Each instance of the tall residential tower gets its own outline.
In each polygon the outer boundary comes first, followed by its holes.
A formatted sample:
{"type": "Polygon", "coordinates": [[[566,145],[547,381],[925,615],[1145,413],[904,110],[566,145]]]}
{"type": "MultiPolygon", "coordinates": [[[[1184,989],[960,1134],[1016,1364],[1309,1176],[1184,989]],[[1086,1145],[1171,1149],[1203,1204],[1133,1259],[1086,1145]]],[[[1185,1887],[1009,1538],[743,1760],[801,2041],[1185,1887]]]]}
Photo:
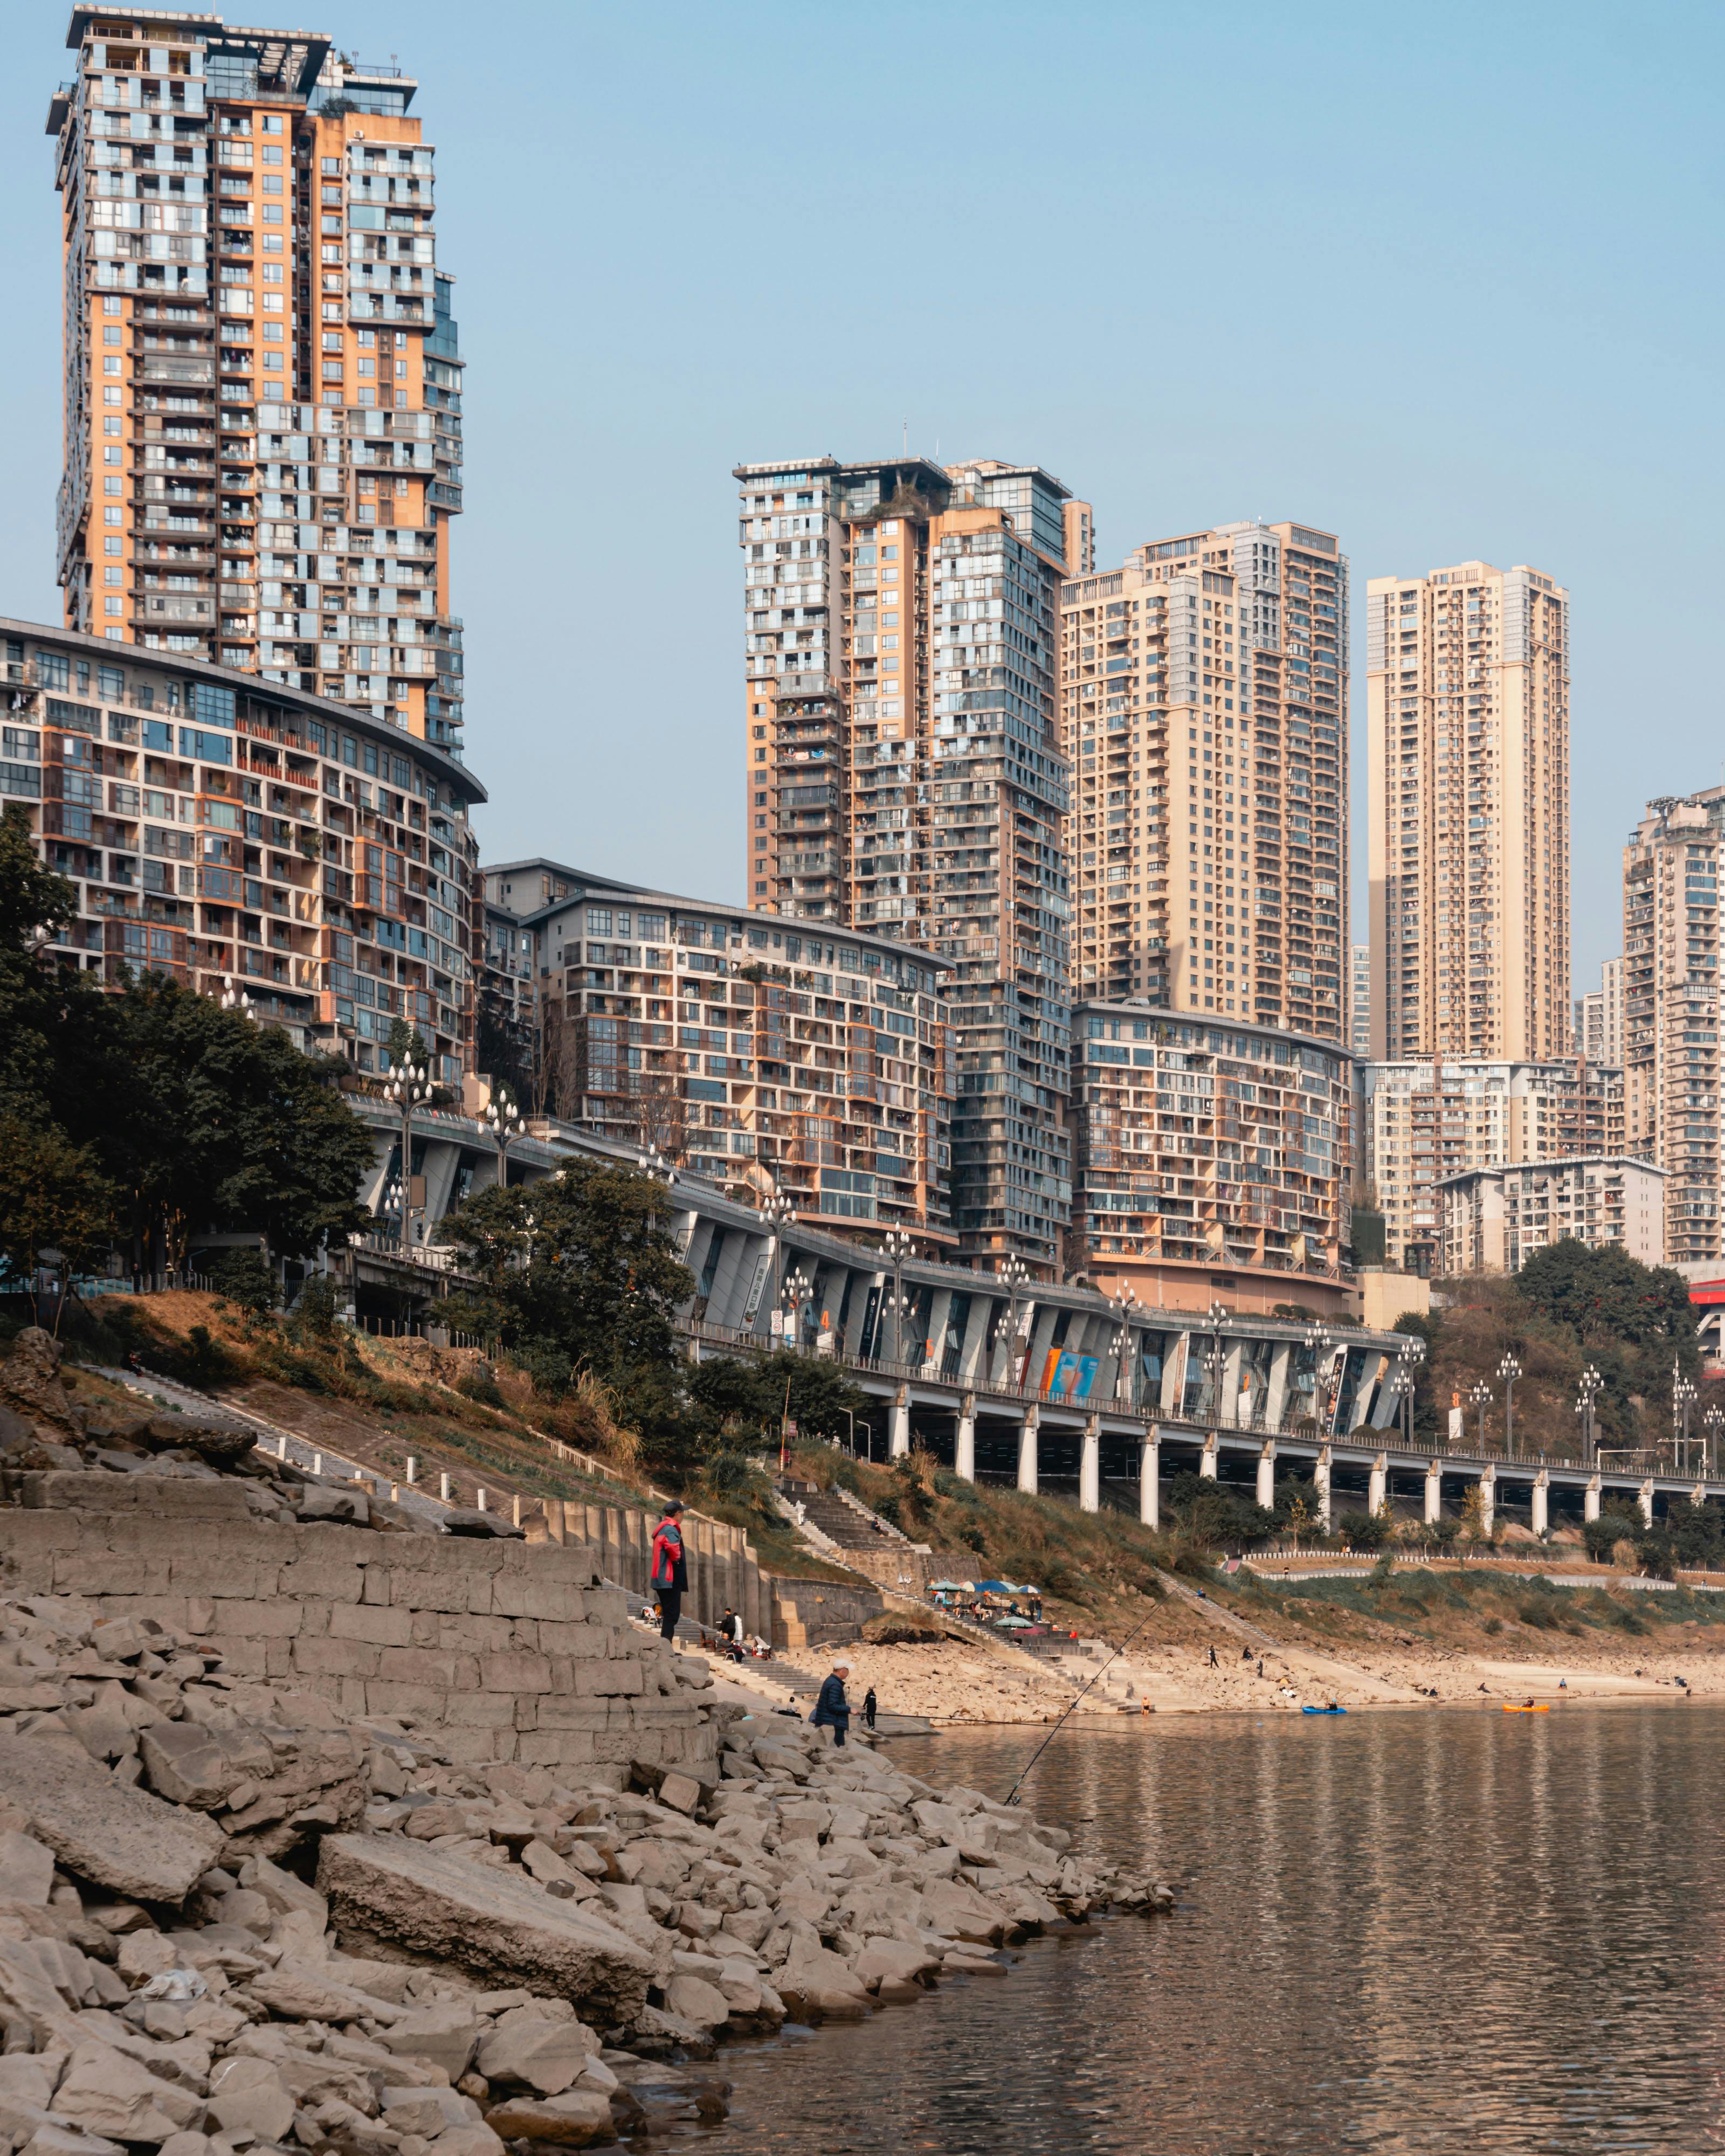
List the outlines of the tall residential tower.
{"type": "Polygon", "coordinates": [[[1370,939],[1373,954],[1372,1055],[1379,1060],[1426,1056],[1535,1061],[1568,1053],[1573,1024],[1569,987],[1568,593],[1548,577],[1525,565],[1504,572],[1476,560],[1414,578],[1373,578],[1367,587],[1370,939]]]}
{"type": "Polygon", "coordinates": [[[1348,566],[1333,535],[1293,524],[1236,523],[1138,547],[1121,570],[1070,578],[1061,590],[1061,745],[1075,776],[1071,844],[1076,891],[1076,970],[1082,998],[1131,998],[1273,1026],[1324,1040],[1346,1040],[1348,566]]]}
{"type": "Polygon", "coordinates": [[[1725,824],[1725,787],[1712,787],[1686,798],[1652,799],[1624,851],[1623,1042],[1626,1150],[1666,1169],[1666,1259],[1673,1265],[1712,1263],[1725,1254],[1721,1229],[1721,1068],[1719,1043],[1720,930],[1718,867],[1725,824]]]}
{"type": "Polygon", "coordinates": [[[105,639],[208,660],[344,703],[445,748],[459,745],[462,696],[461,626],[450,612],[446,525],[460,505],[460,361],[433,235],[434,154],[409,111],[416,85],[395,66],[362,67],[316,33],[225,27],[219,15],[77,7],[67,36],[76,71],[50,101],[64,240],[64,464],[57,540],[67,627],[105,639]]]}
{"type": "Polygon", "coordinates": [[[827,459],[738,467],[746,613],[745,754],[748,903],[755,910],[913,942],[953,963],[958,1095],[952,1130],[954,1221],[965,1255],[1055,1268],[1070,1208],[1070,1149],[1065,1123],[1070,1040],[1066,769],[1056,743],[1056,609],[1061,578],[1092,556],[1091,512],[1041,469],[985,459],[945,467],[916,458],[852,465],[827,459]]]}

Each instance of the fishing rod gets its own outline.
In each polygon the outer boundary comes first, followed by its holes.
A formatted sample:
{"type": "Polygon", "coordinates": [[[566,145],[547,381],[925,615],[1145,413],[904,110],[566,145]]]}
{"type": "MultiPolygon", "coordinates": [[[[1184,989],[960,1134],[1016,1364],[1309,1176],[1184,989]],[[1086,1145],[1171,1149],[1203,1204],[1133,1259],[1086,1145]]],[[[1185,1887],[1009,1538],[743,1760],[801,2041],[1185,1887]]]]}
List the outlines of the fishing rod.
{"type": "Polygon", "coordinates": [[[1101,1666],[1063,1712],[1024,1769],[1005,1801],[1008,1805],[1016,1804],[1020,1789],[1042,1754],[1052,1743],[1066,1720],[1111,1666],[1113,1661],[1119,1658],[1157,1613],[1153,1609],[1133,1630],[1101,1666]]]}

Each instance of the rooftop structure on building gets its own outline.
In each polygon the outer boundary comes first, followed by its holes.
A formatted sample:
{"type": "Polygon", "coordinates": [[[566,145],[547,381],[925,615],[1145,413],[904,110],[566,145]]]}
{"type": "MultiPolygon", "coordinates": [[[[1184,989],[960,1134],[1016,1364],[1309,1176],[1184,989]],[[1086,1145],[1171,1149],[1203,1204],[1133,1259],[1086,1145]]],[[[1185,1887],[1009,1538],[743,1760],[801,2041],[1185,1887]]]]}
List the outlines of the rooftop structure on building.
{"type": "Polygon", "coordinates": [[[433,152],[410,111],[417,85],[396,65],[363,65],[321,33],[230,26],[216,14],[76,7],[68,34],[77,70],[49,101],[64,231],[64,473],[58,507],[58,568],[69,627],[105,640],[216,664],[352,707],[446,750],[458,752],[462,711],[462,628],[450,605],[448,520],[461,509],[461,370],[448,278],[435,264],[433,152]]]}

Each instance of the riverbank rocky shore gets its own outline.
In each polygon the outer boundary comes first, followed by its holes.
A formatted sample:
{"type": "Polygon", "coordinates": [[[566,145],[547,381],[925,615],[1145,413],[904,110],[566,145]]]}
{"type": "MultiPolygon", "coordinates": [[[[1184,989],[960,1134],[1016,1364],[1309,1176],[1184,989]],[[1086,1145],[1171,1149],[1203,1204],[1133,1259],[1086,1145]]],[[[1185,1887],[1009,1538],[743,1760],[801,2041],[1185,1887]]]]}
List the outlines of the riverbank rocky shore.
{"type": "Polygon", "coordinates": [[[762,1701],[721,1695],[705,1662],[640,1635],[579,1551],[525,1544],[480,1515],[452,1535],[258,1457],[241,1434],[72,1407],[40,1335],[11,1364],[0,1463],[0,2134],[14,2156],[480,2156],[602,2143],[671,2119],[721,2117],[726,2085],[711,2064],[724,2042],[911,2004],[934,1984],[1004,1975],[1011,1943],[1101,1914],[1166,1911],[1168,1889],[1079,1859],[1065,1832],[965,1788],[940,1789],[762,1701]]]}

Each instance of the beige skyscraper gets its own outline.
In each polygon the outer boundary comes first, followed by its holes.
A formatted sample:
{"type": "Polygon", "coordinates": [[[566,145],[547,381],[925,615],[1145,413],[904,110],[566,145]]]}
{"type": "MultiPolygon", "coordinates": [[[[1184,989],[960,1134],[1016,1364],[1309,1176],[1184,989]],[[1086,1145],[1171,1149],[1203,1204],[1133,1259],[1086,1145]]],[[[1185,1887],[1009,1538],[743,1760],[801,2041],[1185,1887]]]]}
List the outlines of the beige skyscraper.
{"type": "Polygon", "coordinates": [[[1237,523],[1137,547],[1121,570],[1070,578],[1060,590],[1060,727],[1074,788],[1068,846],[1073,869],[1075,970],[1079,998],[1134,998],[1335,1040],[1346,1038],[1347,891],[1341,854],[1347,824],[1348,565],[1335,536],[1293,524],[1237,523]]]}
{"type": "Polygon", "coordinates": [[[1725,788],[1713,787],[1683,798],[1651,800],[1624,851],[1624,1043],[1626,1150],[1666,1168],[1666,1256],[1674,1265],[1710,1262],[1721,1257],[1718,861],[1725,823],[1725,788]]]}
{"type": "Polygon", "coordinates": [[[1414,578],[1375,578],[1368,584],[1368,701],[1373,1055],[1380,1060],[1414,1055],[1535,1060],[1564,1055],[1569,1047],[1568,593],[1549,578],[1525,565],[1503,572],[1476,560],[1414,578]]]}

